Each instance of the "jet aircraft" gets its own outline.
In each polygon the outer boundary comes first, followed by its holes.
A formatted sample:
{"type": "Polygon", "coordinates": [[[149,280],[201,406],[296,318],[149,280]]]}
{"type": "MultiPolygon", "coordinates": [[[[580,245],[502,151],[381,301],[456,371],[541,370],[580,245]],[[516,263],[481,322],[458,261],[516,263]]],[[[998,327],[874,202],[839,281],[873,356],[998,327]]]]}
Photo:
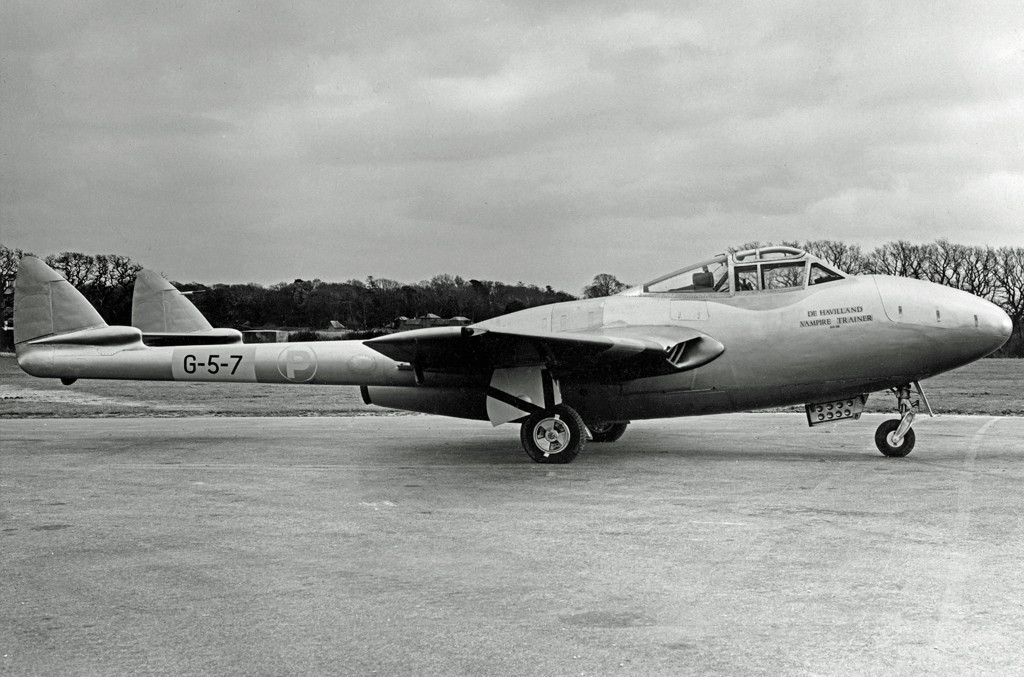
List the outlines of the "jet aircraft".
{"type": "Polygon", "coordinates": [[[890,390],[896,397],[897,417],[881,423],[874,436],[878,449],[887,456],[906,456],[915,446],[914,418],[924,397],[919,381],[986,356],[1004,344],[1011,332],[1011,319],[996,305],[961,291],[919,280],[877,275],[851,275],[804,251],[788,247],[770,247],[714,256],[610,297],[580,300],[527,309],[464,327],[426,328],[359,341],[246,344],[237,330],[213,328],[191,302],[158,274],[142,270],[134,288],[132,327],[109,326],[74,287],[37,258],[23,257],[15,288],[15,342],[19,366],[33,376],[58,378],[68,385],[81,378],[359,385],[364,402],[389,408],[520,425],[520,440],[528,455],[538,463],[569,463],[589,442],[612,442],[622,436],[631,421],[729,412],[804,404],[809,426],[860,418],[869,393],[890,390]]]}

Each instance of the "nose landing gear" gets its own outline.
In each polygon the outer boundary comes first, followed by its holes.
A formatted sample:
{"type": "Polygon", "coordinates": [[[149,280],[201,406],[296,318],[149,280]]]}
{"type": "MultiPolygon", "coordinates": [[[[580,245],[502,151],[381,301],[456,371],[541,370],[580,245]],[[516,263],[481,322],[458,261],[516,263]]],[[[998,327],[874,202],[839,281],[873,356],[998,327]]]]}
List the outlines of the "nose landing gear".
{"type": "Polygon", "coordinates": [[[877,429],[875,435],[875,441],[877,448],[887,457],[905,457],[913,450],[916,439],[915,432],[906,424],[906,419],[900,420],[893,419],[883,422],[877,429]],[[900,427],[906,427],[905,432],[900,432],[900,427]]]}
{"type": "Polygon", "coordinates": [[[875,435],[876,446],[883,455],[890,457],[905,457],[913,450],[916,439],[916,435],[911,427],[915,417],[917,409],[922,399],[928,410],[929,415],[934,415],[919,383],[915,381],[913,385],[920,396],[921,400],[911,401],[911,384],[905,385],[893,390],[897,397],[900,419],[891,419],[884,422],[877,428],[875,435]]]}

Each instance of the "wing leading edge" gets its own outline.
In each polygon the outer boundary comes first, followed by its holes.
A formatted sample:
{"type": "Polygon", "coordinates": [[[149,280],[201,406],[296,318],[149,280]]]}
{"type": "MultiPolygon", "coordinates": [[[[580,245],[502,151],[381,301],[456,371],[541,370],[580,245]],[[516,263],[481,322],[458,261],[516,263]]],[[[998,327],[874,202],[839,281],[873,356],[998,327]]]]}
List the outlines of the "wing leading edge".
{"type": "Polygon", "coordinates": [[[540,366],[561,377],[573,375],[616,381],[663,375],[695,368],[712,361],[724,352],[725,347],[712,337],[691,328],[663,326],[604,327],[580,332],[538,333],[508,329],[499,330],[473,327],[449,327],[424,329],[398,333],[365,341],[367,346],[394,360],[411,364],[419,375],[429,371],[463,373],[489,373],[495,369],[540,366]]]}

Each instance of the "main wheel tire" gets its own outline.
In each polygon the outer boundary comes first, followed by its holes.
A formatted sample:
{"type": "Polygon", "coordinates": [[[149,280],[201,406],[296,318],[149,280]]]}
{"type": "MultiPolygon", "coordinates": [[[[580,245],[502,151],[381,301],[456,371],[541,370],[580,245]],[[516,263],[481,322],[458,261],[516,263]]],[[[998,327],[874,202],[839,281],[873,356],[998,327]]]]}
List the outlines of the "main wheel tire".
{"type": "Polygon", "coordinates": [[[875,442],[877,447],[881,453],[888,457],[905,457],[913,450],[916,440],[916,436],[913,429],[908,429],[904,436],[902,444],[898,446],[892,444],[891,440],[892,436],[900,425],[900,420],[896,419],[892,419],[884,422],[877,428],[875,435],[875,442]]]}
{"type": "Polygon", "coordinates": [[[537,463],[563,464],[571,462],[582,450],[586,440],[585,426],[577,411],[563,404],[546,411],[530,415],[521,427],[521,442],[528,455],[537,463]]]}
{"type": "Polygon", "coordinates": [[[597,443],[607,443],[614,442],[621,438],[627,428],[628,423],[605,422],[599,422],[587,426],[591,434],[591,441],[597,443]]]}

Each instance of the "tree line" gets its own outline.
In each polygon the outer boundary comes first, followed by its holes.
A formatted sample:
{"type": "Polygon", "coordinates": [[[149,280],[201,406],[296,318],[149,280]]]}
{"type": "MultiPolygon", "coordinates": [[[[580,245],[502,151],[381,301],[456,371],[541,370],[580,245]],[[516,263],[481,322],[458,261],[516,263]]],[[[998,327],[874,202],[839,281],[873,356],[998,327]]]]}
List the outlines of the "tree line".
{"type": "Polygon", "coordinates": [[[207,286],[190,283],[176,285],[183,291],[193,291],[191,299],[214,325],[237,327],[279,326],[315,329],[326,328],[332,319],[353,330],[378,331],[396,327],[398,318],[420,317],[431,313],[443,318],[463,317],[477,321],[531,307],[577,298],[565,292],[521,282],[514,285],[495,281],[466,279],[448,274],[438,274],[429,280],[407,284],[384,278],[351,279],[344,282],[299,279],[266,287],[254,284],[219,285],[207,286]]]}
{"type": "MultiPolygon", "coordinates": [[[[192,292],[191,299],[214,326],[241,328],[280,327],[324,329],[333,319],[354,330],[379,331],[394,327],[397,317],[416,317],[431,313],[446,318],[462,316],[476,322],[518,310],[578,298],[569,293],[522,282],[512,284],[441,274],[415,284],[374,277],[336,282],[297,279],[268,286],[253,284],[204,284],[173,282],[181,291],[192,292]]],[[[1000,305],[1013,319],[1014,333],[1001,355],[1024,357],[1024,248],[959,245],[944,239],[920,245],[900,240],[866,251],[858,245],[832,240],[778,243],[805,249],[851,274],[885,274],[922,279],[961,289],[1000,305]]],[[[110,254],[91,255],[66,251],[43,259],[78,288],[110,324],[130,324],[132,291],[135,277],[141,267],[126,256],[110,254]]],[[[3,290],[3,321],[10,320],[13,284],[22,251],[0,244],[0,280],[3,290]]],[[[628,287],[611,274],[601,272],[580,293],[587,298],[607,296],[628,287]]],[[[747,242],[733,251],[772,245],[764,242],[747,242]]]]}
{"type": "MultiPolygon", "coordinates": [[[[214,326],[240,328],[285,327],[305,329],[324,329],[333,319],[354,330],[377,331],[392,328],[399,317],[416,317],[432,313],[444,318],[465,317],[477,321],[531,307],[576,299],[573,294],[521,282],[514,284],[439,274],[428,280],[407,284],[384,278],[351,279],[343,282],[298,279],[267,286],[256,284],[206,284],[171,282],[180,290],[190,294],[190,299],[214,326]]],[[[130,325],[134,279],[142,267],[125,256],[64,252],[44,257],[44,261],[68,280],[93,304],[109,324],[130,325]]],[[[3,320],[11,318],[13,285],[21,257],[30,253],[0,244],[0,282],[4,291],[3,320]]]]}

